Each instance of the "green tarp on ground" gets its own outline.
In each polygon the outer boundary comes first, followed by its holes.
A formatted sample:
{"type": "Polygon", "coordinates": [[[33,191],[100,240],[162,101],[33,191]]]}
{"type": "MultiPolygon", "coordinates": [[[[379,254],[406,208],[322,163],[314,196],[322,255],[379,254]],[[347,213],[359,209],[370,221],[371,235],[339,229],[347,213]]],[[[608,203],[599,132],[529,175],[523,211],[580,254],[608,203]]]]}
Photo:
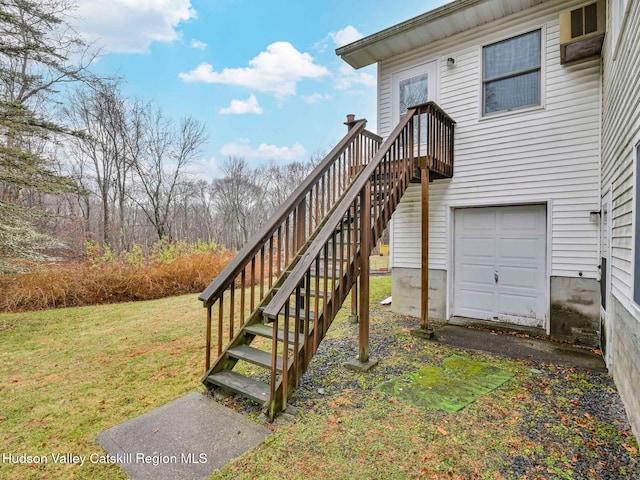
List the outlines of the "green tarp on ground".
{"type": "Polygon", "coordinates": [[[443,367],[426,367],[416,371],[380,384],[377,388],[387,394],[407,401],[415,406],[442,410],[452,412],[456,412],[473,402],[479,397],[497,388],[515,375],[497,367],[459,355],[453,355],[443,360],[443,367]]]}

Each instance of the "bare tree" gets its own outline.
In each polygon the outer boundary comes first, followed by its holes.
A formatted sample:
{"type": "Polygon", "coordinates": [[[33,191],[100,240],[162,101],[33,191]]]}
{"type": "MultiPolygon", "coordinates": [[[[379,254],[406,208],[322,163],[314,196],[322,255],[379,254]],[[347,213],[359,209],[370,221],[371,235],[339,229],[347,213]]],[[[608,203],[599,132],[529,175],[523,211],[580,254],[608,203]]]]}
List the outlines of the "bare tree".
{"type": "Polygon", "coordinates": [[[214,203],[220,223],[224,230],[218,233],[219,236],[227,246],[237,249],[241,248],[247,241],[250,235],[259,229],[270,211],[265,201],[266,196],[265,179],[257,169],[251,169],[244,158],[232,156],[222,163],[221,168],[224,176],[213,181],[212,186],[214,190],[214,203]]]}
{"type": "Polygon", "coordinates": [[[170,215],[172,206],[178,192],[178,186],[184,177],[186,167],[199,157],[203,145],[207,140],[204,124],[191,117],[184,118],[177,127],[172,121],[164,116],[160,108],[153,108],[145,115],[143,148],[133,163],[143,195],[137,201],[154,228],[159,239],[171,236],[170,215]]]}
{"type": "MultiPolygon", "coordinates": [[[[142,151],[144,138],[145,117],[150,106],[137,100],[129,100],[120,93],[119,83],[115,81],[98,83],[92,87],[79,90],[65,109],[67,118],[82,135],[77,138],[71,151],[76,174],[85,174],[90,169],[102,212],[101,232],[102,242],[117,250],[125,250],[132,240],[129,230],[128,212],[131,195],[133,169],[142,151]]],[[[86,183],[86,178],[79,178],[80,183],[86,183]]]]}
{"type": "Polygon", "coordinates": [[[262,173],[266,183],[267,194],[266,198],[270,206],[271,210],[275,211],[293,192],[307,176],[313,168],[311,162],[294,162],[283,165],[279,165],[272,161],[269,165],[262,173]]]}

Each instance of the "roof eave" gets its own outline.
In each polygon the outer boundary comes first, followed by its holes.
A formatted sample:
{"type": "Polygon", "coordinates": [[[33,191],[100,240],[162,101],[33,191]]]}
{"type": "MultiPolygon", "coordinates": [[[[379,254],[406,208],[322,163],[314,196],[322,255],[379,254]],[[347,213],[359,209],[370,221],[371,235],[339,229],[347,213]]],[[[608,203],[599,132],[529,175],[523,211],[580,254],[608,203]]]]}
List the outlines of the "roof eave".
{"type": "Polygon", "coordinates": [[[471,7],[487,0],[457,0],[395,25],[336,49],[335,53],[354,68],[358,69],[374,63],[380,60],[370,55],[366,55],[365,50],[377,43],[426,25],[434,21],[471,7]]]}

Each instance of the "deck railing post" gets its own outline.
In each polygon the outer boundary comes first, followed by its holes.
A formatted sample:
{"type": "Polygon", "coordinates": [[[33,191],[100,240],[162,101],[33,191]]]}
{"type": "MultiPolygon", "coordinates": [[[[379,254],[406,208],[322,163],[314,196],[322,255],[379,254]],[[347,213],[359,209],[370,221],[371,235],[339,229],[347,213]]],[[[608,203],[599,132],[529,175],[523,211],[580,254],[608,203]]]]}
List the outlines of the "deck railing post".
{"type": "Polygon", "coordinates": [[[358,283],[359,281],[357,276],[351,289],[351,312],[349,316],[349,323],[355,324],[359,322],[358,313],[358,283]]]}
{"type": "Polygon", "coordinates": [[[300,203],[297,210],[296,227],[296,242],[295,249],[297,253],[305,243],[306,231],[306,198],[303,198],[300,203]]]}
{"type": "Polygon", "coordinates": [[[205,371],[208,371],[210,367],[211,353],[211,334],[212,312],[212,306],[208,304],[207,308],[207,312],[206,335],[206,357],[205,362],[206,366],[205,371]]]}

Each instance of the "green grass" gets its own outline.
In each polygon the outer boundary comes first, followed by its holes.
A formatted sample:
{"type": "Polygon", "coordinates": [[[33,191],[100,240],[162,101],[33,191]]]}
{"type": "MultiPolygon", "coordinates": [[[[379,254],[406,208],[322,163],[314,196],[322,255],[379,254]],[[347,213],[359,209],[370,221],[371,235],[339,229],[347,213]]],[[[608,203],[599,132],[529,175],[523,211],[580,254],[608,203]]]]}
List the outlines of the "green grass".
{"type": "MultiPolygon", "coordinates": [[[[35,455],[65,452],[84,455],[103,451],[94,439],[100,432],[200,388],[204,351],[204,312],[194,294],[152,301],[0,315],[0,452],[35,455]]],[[[95,478],[99,479],[128,478],[118,466],[85,465],[81,467],[56,465],[50,462],[46,467],[30,467],[2,464],[0,478],[95,478]]]]}
{"type": "MultiPolygon", "coordinates": [[[[265,443],[212,475],[213,479],[260,478],[345,478],[456,478],[501,479],[503,467],[511,465],[515,454],[533,462],[538,472],[528,478],[598,478],[597,473],[581,475],[580,462],[589,461],[597,468],[615,469],[615,465],[598,466],[602,445],[612,446],[639,462],[636,441],[622,425],[611,425],[585,412],[576,400],[594,392],[613,390],[602,375],[594,377],[579,371],[536,365],[543,373],[531,373],[532,364],[471,352],[463,355],[510,372],[515,377],[457,413],[418,408],[374,388],[388,378],[429,366],[441,367],[443,360],[461,351],[408,335],[413,321],[395,315],[377,303],[390,294],[391,277],[371,277],[372,352],[377,342],[389,340],[389,351],[371,373],[356,373],[345,369],[337,357],[341,350],[330,342],[353,345],[353,357],[357,350],[357,326],[348,323],[348,298],[325,339],[328,354],[315,358],[309,371],[326,391],[322,396],[314,392],[301,402],[300,414],[293,425],[270,425],[274,433],[265,443]],[[539,436],[531,434],[541,425],[546,426],[539,436]]],[[[103,451],[94,438],[105,430],[194,391],[202,391],[199,381],[203,370],[205,313],[193,294],[153,301],[0,315],[0,452],[35,455],[70,452],[79,456],[103,451]]],[[[5,479],[121,479],[127,476],[117,465],[63,466],[50,463],[45,467],[4,464],[0,468],[0,478],[5,479]]],[[[227,403],[232,407],[247,405],[234,400],[227,403]]],[[[249,416],[257,419],[256,408],[249,416]]]]}
{"type": "Polygon", "coordinates": [[[370,269],[373,270],[380,270],[385,268],[388,269],[389,261],[389,257],[387,256],[375,255],[370,257],[370,269]]]}

